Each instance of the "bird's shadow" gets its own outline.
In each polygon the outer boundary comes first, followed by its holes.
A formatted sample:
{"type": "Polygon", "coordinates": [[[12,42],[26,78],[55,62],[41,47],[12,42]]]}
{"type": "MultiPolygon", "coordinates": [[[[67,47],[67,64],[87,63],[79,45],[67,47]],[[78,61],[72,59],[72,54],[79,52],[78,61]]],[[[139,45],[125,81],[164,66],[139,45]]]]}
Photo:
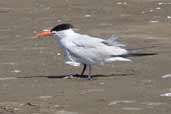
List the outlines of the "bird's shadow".
{"type": "MultiPolygon", "coordinates": [[[[34,76],[18,77],[16,78],[41,78],[56,79],[69,78],[69,77],[78,78],[84,78],[82,79],[86,78],[84,79],[88,78],[88,75],[73,74],[69,74],[65,75],[46,75],[48,76],[44,75],[46,76],[41,75],[40,77],[40,75],[34,76]]],[[[134,75],[134,73],[118,73],[116,74],[98,74],[92,75],[92,78],[109,77],[114,77],[129,76],[134,75]]]]}

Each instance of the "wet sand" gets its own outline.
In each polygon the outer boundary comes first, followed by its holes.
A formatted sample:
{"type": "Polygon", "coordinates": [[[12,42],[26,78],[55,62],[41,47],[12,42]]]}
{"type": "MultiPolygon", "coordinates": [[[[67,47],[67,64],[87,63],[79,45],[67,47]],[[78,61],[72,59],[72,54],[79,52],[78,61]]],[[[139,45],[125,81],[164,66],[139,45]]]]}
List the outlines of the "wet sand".
{"type": "Polygon", "coordinates": [[[171,114],[171,108],[171,40],[170,38],[171,34],[170,30],[171,26],[171,0],[99,0],[32,0],[28,1],[24,0],[2,0],[0,4],[0,54],[0,114],[145,114],[171,114]],[[144,57],[132,58],[133,62],[117,62],[107,65],[93,67],[93,75],[96,80],[87,80],[81,77],[74,77],[70,79],[65,78],[66,75],[73,74],[77,74],[81,71],[81,67],[74,67],[64,64],[63,54],[61,49],[57,45],[54,39],[33,39],[33,36],[38,32],[46,28],[52,27],[57,24],[67,22],[72,23],[78,32],[108,39],[113,34],[120,36],[119,40],[128,45],[128,48],[143,48],[140,52],[155,52],[159,55],[144,57]]]}

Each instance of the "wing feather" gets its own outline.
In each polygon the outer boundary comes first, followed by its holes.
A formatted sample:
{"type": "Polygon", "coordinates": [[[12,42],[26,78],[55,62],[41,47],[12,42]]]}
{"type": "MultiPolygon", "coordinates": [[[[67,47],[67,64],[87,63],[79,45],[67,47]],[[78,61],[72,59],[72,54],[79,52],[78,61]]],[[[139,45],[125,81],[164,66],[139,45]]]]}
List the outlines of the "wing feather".
{"type": "Polygon", "coordinates": [[[70,56],[75,56],[73,57],[78,59],[77,60],[82,62],[89,63],[96,63],[101,61],[105,61],[105,59],[111,57],[113,55],[117,56],[118,55],[126,54],[127,52],[126,50],[119,47],[112,45],[114,46],[109,46],[103,43],[105,40],[93,37],[87,36],[81,36],[76,39],[71,41],[72,45],[68,46],[67,48],[69,52],[72,55],[70,56]]]}

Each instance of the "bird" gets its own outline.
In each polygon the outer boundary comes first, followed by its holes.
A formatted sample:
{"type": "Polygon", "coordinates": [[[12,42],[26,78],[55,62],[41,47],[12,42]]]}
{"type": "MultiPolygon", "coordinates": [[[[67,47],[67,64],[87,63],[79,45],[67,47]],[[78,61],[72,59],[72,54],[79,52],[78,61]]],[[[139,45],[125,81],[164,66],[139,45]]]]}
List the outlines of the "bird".
{"type": "Polygon", "coordinates": [[[123,47],[127,46],[119,42],[118,41],[116,36],[114,36],[106,40],[105,39],[92,36],[84,34],[81,34],[74,31],[74,26],[71,24],[67,23],[63,23],[58,25],[57,25],[51,29],[50,30],[48,29],[41,32],[36,35],[36,37],[41,38],[51,36],[58,42],[59,46],[63,49],[64,53],[64,58],[65,56],[66,62],[64,63],[74,66],[78,66],[83,65],[83,68],[80,74],[82,76],[84,76],[84,74],[88,66],[88,79],[92,79],[92,74],[91,76],[92,70],[92,66],[95,65],[99,65],[97,64],[103,65],[107,63],[110,63],[114,61],[126,61],[128,62],[133,61],[127,57],[134,56],[155,55],[152,53],[148,54],[144,53],[133,53],[123,47]]]}

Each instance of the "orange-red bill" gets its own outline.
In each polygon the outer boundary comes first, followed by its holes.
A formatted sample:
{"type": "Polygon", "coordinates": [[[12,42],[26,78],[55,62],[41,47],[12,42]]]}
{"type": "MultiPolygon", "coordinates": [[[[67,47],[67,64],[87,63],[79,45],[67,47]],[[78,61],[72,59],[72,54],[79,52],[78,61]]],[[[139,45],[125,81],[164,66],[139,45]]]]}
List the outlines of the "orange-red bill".
{"type": "Polygon", "coordinates": [[[44,31],[39,33],[35,36],[40,37],[45,37],[52,36],[52,32],[50,31],[44,31]]]}

